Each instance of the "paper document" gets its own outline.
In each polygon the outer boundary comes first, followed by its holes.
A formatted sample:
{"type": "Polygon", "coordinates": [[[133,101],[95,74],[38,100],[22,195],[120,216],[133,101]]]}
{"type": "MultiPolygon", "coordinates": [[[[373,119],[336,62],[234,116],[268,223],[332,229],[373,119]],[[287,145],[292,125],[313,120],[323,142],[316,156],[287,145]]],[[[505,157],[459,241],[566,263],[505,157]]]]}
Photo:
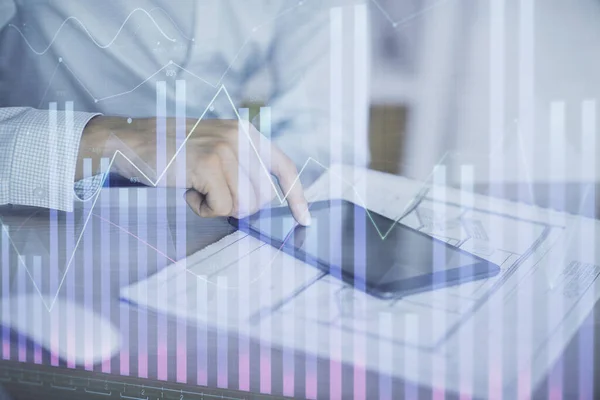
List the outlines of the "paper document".
{"type": "MultiPolygon", "coordinates": [[[[424,183],[396,176],[351,167],[335,166],[306,191],[310,202],[339,196],[394,220],[402,216],[400,222],[500,265],[502,271],[494,277],[393,300],[379,300],[239,231],[146,279],[122,290],[122,297],[139,305],[216,326],[234,329],[263,341],[359,366],[433,387],[484,397],[495,390],[518,391],[524,387],[533,388],[543,378],[593,307],[598,295],[599,262],[594,250],[599,225],[596,221],[431,184],[424,193],[424,183]],[[185,291],[174,290],[185,286],[185,291]]],[[[379,227],[383,232],[391,227],[379,227]]]]}

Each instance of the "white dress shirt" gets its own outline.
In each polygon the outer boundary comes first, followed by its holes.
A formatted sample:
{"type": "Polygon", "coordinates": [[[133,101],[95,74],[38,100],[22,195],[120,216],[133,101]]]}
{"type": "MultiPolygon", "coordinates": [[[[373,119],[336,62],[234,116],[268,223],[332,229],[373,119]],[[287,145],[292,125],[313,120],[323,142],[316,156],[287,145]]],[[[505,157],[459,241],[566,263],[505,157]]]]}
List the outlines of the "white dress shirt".
{"type": "MultiPolygon", "coordinates": [[[[0,204],[17,204],[71,210],[73,205],[73,181],[80,137],[87,122],[98,113],[136,118],[156,116],[156,81],[166,81],[168,113],[174,115],[176,96],[176,80],[186,80],[187,118],[199,117],[222,85],[238,108],[243,101],[261,100],[271,107],[273,140],[301,167],[309,156],[326,165],[339,160],[339,156],[331,158],[331,144],[329,140],[330,76],[330,1],[220,0],[139,0],[131,1],[57,0],[50,2],[33,2],[25,0],[0,0],[0,204]]],[[[361,164],[367,163],[367,145],[357,147],[357,138],[347,134],[339,144],[346,160],[361,164]]],[[[234,118],[234,112],[222,90],[206,118],[234,118]]],[[[315,163],[306,170],[306,176],[314,177],[322,171],[315,163]]],[[[367,96],[353,102],[356,107],[367,107],[367,96]]],[[[351,130],[351,119],[342,118],[343,130],[351,130]]]]}

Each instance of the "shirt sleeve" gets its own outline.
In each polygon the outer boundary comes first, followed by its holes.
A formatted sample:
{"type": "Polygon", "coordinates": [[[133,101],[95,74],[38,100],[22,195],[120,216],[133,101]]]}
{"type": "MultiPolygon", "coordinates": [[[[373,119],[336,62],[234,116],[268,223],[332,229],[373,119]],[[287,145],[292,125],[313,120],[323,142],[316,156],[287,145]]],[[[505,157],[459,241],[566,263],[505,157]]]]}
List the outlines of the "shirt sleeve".
{"type": "Polygon", "coordinates": [[[103,186],[105,181],[108,177],[107,176],[108,172],[102,172],[82,179],[74,183],[75,200],[80,201],[86,201],[94,197],[103,186]]]}
{"type": "Polygon", "coordinates": [[[20,107],[0,108],[0,204],[13,204],[49,208],[65,211],[72,211],[74,198],[74,179],[81,135],[89,120],[99,114],[72,111],[42,110],[20,107]]]}

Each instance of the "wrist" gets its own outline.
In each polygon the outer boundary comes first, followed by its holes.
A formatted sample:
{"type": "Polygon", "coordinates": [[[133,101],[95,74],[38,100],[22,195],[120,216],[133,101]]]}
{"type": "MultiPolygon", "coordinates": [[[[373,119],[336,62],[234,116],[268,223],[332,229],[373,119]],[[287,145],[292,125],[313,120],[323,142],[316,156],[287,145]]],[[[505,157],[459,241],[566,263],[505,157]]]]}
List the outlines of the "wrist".
{"type": "Polygon", "coordinates": [[[85,177],[83,167],[85,158],[91,160],[92,171],[92,175],[98,173],[100,166],[100,160],[106,156],[106,146],[111,130],[106,128],[106,117],[102,116],[96,116],[89,121],[83,130],[80,141],[75,179],[77,181],[85,177]]]}
{"type": "Polygon", "coordinates": [[[106,117],[102,116],[98,116],[91,119],[86,126],[83,131],[81,139],[81,147],[80,151],[82,151],[93,154],[98,154],[103,155],[105,144],[108,138],[108,132],[104,123],[106,117]]]}

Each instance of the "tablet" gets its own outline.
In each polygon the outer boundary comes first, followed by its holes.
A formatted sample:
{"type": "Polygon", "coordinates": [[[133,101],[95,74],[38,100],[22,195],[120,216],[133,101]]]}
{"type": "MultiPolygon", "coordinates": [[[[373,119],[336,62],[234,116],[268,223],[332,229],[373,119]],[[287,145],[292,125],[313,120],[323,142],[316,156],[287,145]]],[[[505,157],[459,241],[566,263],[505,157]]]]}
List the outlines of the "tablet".
{"type": "Polygon", "coordinates": [[[462,283],[493,276],[501,270],[499,266],[407,226],[344,200],[328,200],[309,204],[312,220],[311,226],[305,227],[297,224],[287,207],[264,210],[244,219],[230,218],[230,223],[239,229],[361,290],[380,298],[392,298],[462,283]]]}

